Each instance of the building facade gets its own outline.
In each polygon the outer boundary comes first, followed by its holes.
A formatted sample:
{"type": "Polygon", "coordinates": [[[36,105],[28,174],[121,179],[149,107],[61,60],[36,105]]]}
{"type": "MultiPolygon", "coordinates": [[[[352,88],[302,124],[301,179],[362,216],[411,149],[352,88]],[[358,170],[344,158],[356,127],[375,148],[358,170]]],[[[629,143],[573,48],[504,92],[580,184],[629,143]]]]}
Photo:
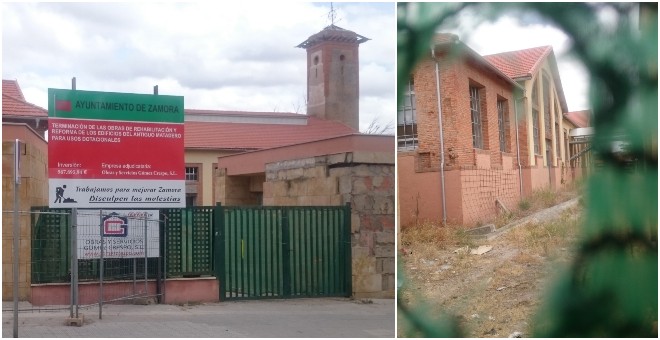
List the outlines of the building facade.
{"type": "Polygon", "coordinates": [[[567,109],[553,51],[549,46],[488,56],[480,55],[451,34],[438,34],[428,57],[418,63],[403,94],[403,103],[398,112],[398,170],[401,225],[405,227],[426,221],[439,221],[467,226],[479,225],[494,219],[502,211],[510,210],[523,198],[535,191],[546,188],[556,189],[569,181],[563,169],[567,166],[566,131],[563,114],[567,109]]]}
{"type": "Polygon", "coordinates": [[[483,57],[522,86],[524,90],[520,105],[522,109],[521,119],[524,123],[525,138],[521,138],[519,142],[524,154],[521,158],[521,164],[523,168],[523,195],[528,196],[534,191],[546,188],[557,189],[568,180],[562,170],[569,166],[567,162],[569,158],[565,143],[566,138],[565,133],[571,130],[564,126],[571,123],[564,117],[568,111],[555,56],[551,46],[543,46],[533,48],[490,55],[483,57]]]}

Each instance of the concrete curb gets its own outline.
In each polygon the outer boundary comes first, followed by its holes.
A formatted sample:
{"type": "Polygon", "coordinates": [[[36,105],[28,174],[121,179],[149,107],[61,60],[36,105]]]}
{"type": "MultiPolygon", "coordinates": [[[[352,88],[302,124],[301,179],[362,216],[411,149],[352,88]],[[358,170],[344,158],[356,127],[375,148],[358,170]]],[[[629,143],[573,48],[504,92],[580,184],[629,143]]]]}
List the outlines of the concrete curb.
{"type": "Polygon", "coordinates": [[[580,196],[570,200],[538,212],[508,224],[498,229],[491,233],[483,235],[475,236],[475,238],[489,241],[494,239],[507,232],[512,229],[529,224],[534,224],[544,222],[552,219],[563,212],[576,206],[579,204],[580,196]]]}

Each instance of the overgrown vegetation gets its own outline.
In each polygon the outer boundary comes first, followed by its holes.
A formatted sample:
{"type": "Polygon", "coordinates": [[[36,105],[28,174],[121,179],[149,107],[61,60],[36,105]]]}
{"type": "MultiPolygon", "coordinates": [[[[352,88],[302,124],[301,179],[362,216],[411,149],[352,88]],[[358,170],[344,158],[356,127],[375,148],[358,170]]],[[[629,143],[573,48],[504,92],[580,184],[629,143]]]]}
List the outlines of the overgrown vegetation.
{"type": "MultiPolygon", "coordinates": [[[[584,181],[579,179],[558,190],[553,190],[549,188],[546,188],[535,191],[528,197],[522,199],[518,204],[518,209],[512,212],[508,219],[514,219],[530,215],[542,209],[548,208],[567,201],[582,195],[584,190],[584,181]]],[[[496,226],[501,226],[500,224],[496,223],[496,226]]]]}
{"type": "MultiPolygon", "coordinates": [[[[401,256],[401,264],[406,270],[406,287],[398,292],[402,303],[424,309],[424,316],[435,322],[440,315],[444,315],[445,321],[452,320],[460,327],[462,334],[467,336],[502,337],[519,330],[526,336],[531,334],[532,318],[540,303],[543,285],[551,279],[553,272],[566,265],[575,252],[583,208],[577,206],[563,212],[560,216],[549,221],[525,224],[510,230],[494,240],[475,240],[471,238],[469,242],[465,242],[456,228],[435,228],[431,231],[444,230],[442,236],[443,244],[436,244],[427,238],[417,237],[422,240],[427,240],[427,244],[417,243],[410,244],[408,253],[401,256]],[[493,246],[493,250],[483,255],[472,255],[469,250],[483,245],[493,246]],[[445,315],[450,310],[453,316],[445,315]]],[[[405,318],[399,318],[399,336],[425,336],[419,329],[414,329],[405,318]]]]}
{"type": "Polygon", "coordinates": [[[518,244],[520,248],[531,249],[536,254],[546,257],[554,256],[559,251],[568,247],[572,247],[581,225],[583,221],[577,213],[578,208],[573,208],[563,213],[559,218],[543,223],[531,225],[525,228],[516,228],[507,233],[504,237],[513,241],[518,244]]]}
{"type": "Polygon", "coordinates": [[[530,209],[531,208],[531,204],[529,200],[525,199],[523,199],[519,202],[518,206],[521,211],[526,211],[530,209]]]}
{"type": "Polygon", "coordinates": [[[401,233],[401,244],[403,252],[410,252],[413,245],[416,253],[427,254],[431,257],[434,252],[438,250],[456,246],[469,246],[473,245],[473,240],[466,232],[465,228],[461,226],[453,225],[442,226],[441,224],[428,222],[404,229],[401,233]]]}

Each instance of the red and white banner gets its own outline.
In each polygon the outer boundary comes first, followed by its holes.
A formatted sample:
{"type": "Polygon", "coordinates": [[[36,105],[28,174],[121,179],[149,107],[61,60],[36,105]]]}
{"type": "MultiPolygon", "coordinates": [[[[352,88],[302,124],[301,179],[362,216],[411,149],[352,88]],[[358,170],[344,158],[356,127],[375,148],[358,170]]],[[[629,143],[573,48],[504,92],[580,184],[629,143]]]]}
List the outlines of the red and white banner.
{"type": "Polygon", "coordinates": [[[184,125],[183,120],[183,97],[49,89],[49,152],[48,165],[49,187],[49,207],[54,208],[175,208],[185,207],[184,125]]]}

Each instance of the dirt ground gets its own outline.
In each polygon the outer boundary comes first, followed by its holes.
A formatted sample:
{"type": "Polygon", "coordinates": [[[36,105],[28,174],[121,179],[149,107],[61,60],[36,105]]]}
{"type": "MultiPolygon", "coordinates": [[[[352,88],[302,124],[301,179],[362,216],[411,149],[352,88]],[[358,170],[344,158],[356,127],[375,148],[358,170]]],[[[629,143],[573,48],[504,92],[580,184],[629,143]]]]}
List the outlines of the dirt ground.
{"type": "MultiPolygon", "coordinates": [[[[545,222],[531,223],[511,229],[492,240],[477,240],[465,235],[462,230],[449,231],[439,236],[435,242],[418,242],[405,245],[405,253],[400,256],[400,264],[403,268],[404,285],[399,292],[398,298],[413,310],[419,310],[421,302],[429,309],[427,315],[447,313],[457,316],[464,335],[468,337],[509,337],[518,332],[517,336],[529,337],[535,313],[541,305],[544,293],[551,285],[559,270],[566,267],[574,255],[574,247],[583,208],[578,204],[545,222]],[[492,246],[491,250],[480,255],[470,254],[480,246],[492,246]]],[[[398,335],[402,337],[414,335],[409,333],[406,320],[398,312],[398,335]]]]}

